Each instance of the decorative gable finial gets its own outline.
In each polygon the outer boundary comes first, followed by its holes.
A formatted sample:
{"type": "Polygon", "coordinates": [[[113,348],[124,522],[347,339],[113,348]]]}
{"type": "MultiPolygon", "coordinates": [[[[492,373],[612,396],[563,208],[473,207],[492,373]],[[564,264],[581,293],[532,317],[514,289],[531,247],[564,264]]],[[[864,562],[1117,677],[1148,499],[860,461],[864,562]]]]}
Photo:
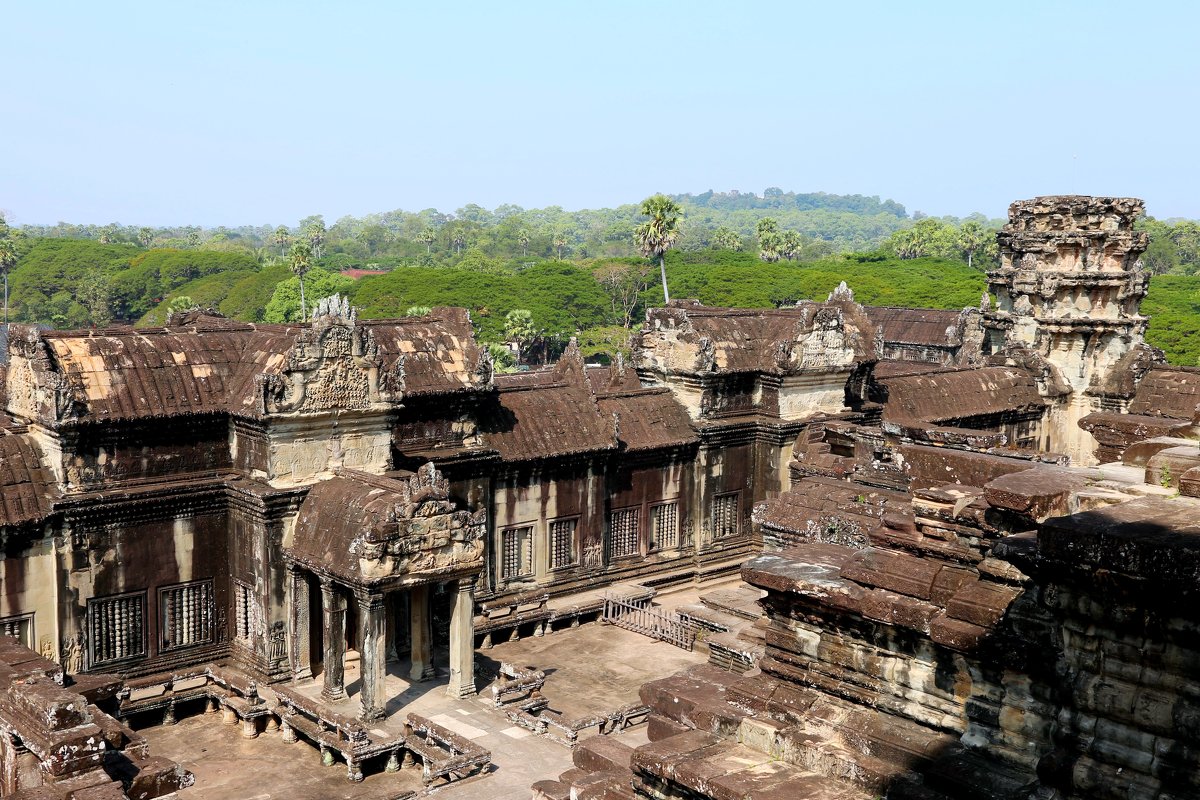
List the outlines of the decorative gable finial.
{"type": "Polygon", "coordinates": [[[357,309],[350,305],[349,297],[343,297],[339,293],[319,299],[316,303],[312,317],[314,323],[320,322],[327,323],[333,322],[354,323],[357,319],[357,309]]]}
{"type": "Polygon", "coordinates": [[[854,302],[854,294],[847,284],[844,280],[828,295],[827,302],[843,301],[848,302],[854,302]]]}

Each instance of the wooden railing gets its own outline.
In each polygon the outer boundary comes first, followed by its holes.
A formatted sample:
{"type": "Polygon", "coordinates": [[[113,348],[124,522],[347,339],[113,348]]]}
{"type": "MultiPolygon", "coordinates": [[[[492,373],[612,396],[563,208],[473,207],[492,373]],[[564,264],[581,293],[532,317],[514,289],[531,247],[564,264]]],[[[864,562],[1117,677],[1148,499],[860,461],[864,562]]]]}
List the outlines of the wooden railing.
{"type": "Polygon", "coordinates": [[[694,647],[695,631],[675,614],[668,614],[660,609],[651,607],[647,601],[630,601],[606,595],[602,617],[603,621],[631,631],[663,641],[689,651],[694,647]]]}

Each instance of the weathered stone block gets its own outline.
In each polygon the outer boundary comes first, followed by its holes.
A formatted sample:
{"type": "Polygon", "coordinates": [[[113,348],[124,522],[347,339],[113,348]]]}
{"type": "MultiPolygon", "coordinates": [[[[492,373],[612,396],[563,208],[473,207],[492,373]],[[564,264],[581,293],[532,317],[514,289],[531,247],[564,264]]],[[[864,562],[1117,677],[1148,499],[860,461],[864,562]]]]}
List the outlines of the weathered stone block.
{"type": "Polygon", "coordinates": [[[984,627],[940,614],[933,619],[930,624],[930,636],[933,641],[954,650],[962,652],[971,652],[981,643],[989,631],[984,627]]]}
{"type": "Polygon", "coordinates": [[[1021,595],[1021,590],[1015,587],[999,584],[989,581],[978,581],[967,585],[953,596],[946,605],[947,615],[987,628],[992,627],[1000,620],[1014,600],[1021,595]]]}
{"type": "Polygon", "coordinates": [[[892,551],[870,548],[857,554],[842,567],[841,573],[843,577],[861,584],[889,590],[922,600],[930,600],[936,576],[943,565],[939,562],[892,551]]]}
{"type": "Polygon", "coordinates": [[[1184,446],[1177,446],[1162,449],[1149,458],[1146,464],[1145,477],[1146,483],[1159,485],[1170,488],[1178,488],[1181,477],[1190,470],[1200,466],[1200,445],[1194,442],[1184,446]]]}
{"type": "Polygon", "coordinates": [[[633,748],[616,738],[609,736],[594,736],[583,741],[572,750],[572,760],[575,766],[590,772],[596,772],[628,770],[633,751],[633,748]]]}
{"type": "Polygon", "coordinates": [[[689,726],[675,721],[657,713],[651,713],[647,720],[647,737],[650,742],[655,742],[691,730],[689,726]]]}

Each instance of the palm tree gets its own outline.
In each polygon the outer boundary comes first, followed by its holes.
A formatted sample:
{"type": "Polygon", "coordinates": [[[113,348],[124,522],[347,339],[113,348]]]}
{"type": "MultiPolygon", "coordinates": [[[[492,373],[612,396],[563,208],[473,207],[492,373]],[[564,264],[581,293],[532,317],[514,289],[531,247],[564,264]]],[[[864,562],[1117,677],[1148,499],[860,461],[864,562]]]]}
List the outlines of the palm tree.
{"type": "Polygon", "coordinates": [[[0,240],[0,269],[3,273],[3,324],[8,325],[8,276],[10,269],[16,265],[18,259],[15,244],[11,238],[5,237],[0,240]]]}
{"type": "Polygon", "coordinates": [[[318,220],[309,225],[304,231],[303,234],[309,246],[311,255],[319,259],[322,253],[322,245],[326,236],[326,229],[323,221],[318,220]]]}
{"type": "Polygon", "coordinates": [[[756,223],[755,229],[760,251],[759,255],[760,259],[766,262],[775,262],[779,260],[780,256],[781,238],[776,220],[765,216],[756,223]]]}
{"type": "Polygon", "coordinates": [[[451,245],[455,248],[456,254],[461,254],[462,249],[466,242],[466,232],[460,227],[456,227],[451,235],[451,245]]]}
{"type": "Polygon", "coordinates": [[[557,259],[561,261],[563,254],[563,249],[567,246],[568,242],[565,235],[560,233],[555,235],[552,242],[553,247],[557,250],[557,259]]]}
{"type": "Polygon", "coordinates": [[[198,230],[194,229],[190,229],[187,234],[187,242],[189,246],[194,248],[198,246],[200,242],[200,236],[198,230]]]}
{"type": "Polygon", "coordinates": [[[742,242],[740,237],[737,232],[727,227],[720,227],[715,232],[712,241],[713,249],[740,251],[742,246],[742,242]]]}
{"type": "Polygon", "coordinates": [[[504,331],[505,340],[516,347],[518,363],[521,363],[523,356],[527,354],[527,350],[536,340],[540,333],[535,327],[533,322],[532,313],[526,309],[514,309],[505,316],[504,331]]]}
{"type": "Polygon", "coordinates": [[[290,252],[290,269],[299,279],[301,307],[301,322],[305,321],[307,317],[307,309],[304,292],[304,276],[312,269],[312,250],[306,242],[298,241],[292,245],[290,252]]]}
{"type": "Polygon", "coordinates": [[[679,235],[679,226],[682,210],[674,201],[662,194],[656,194],[641,203],[640,213],[650,218],[635,229],[635,239],[643,255],[648,258],[658,260],[663,287],[665,304],[670,301],[665,270],[665,252],[674,245],[679,235]]]}
{"type": "Polygon", "coordinates": [[[958,231],[958,245],[968,255],[968,267],[973,268],[973,255],[986,245],[989,233],[977,222],[973,220],[968,220],[963,222],[958,231]]]}
{"type": "Polygon", "coordinates": [[[517,232],[517,242],[522,248],[522,257],[527,257],[527,248],[531,239],[528,229],[522,228],[517,232]]]}
{"type": "Polygon", "coordinates": [[[803,237],[795,231],[789,230],[783,232],[780,238],[780,251],[782,256],[789,260],[793,260],[798,259],[803,248],[803,237]]]}
{"type": "Polygon", "coordinates": [[[281,257],[286,255],[286,248],[291,239],[290,232],[286,226],[280,225],[275,230],[273,234],[273,241],[280,247],[281,257]]]}
{"type": "Polygon", "coordinates": [[[153,242],[154,236],[153,230],[147,227],[141,227],[138,232],[138,242],[144,247],[148,247],[153,242]]]}
{"type": "Polygon", "coordinates": [[[436,231],[428,226],[415,235],[415,240],[425,244],[427,249],[427,254],[431,253],[431,245],[436,239],[436,231]]]}

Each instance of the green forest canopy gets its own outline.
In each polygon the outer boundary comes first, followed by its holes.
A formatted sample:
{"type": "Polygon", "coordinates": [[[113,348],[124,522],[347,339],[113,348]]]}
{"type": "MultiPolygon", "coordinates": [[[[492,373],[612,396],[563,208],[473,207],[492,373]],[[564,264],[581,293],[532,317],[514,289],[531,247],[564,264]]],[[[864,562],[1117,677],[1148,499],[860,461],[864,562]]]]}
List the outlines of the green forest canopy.
{"type": "MultiPolygon", "coordinates": [[[[857,300],[867,304],[953,309],[977,305],[985,288],[984,275],[959,261],[929,258],[906,260],[868,256],[828,258],[813,262],[779,262],[766,265],[750,254],[714,251],[706,253],[668,253],[667,262],[673,292],[714,306],[771,307],[804,299],[823,300],[843,279],[854,289],[857,300]]],[[[538,325],[550,335],[562,338],[578,333],[604,338],[614,324],[609,299],[594,278],[590,265],[548,261],[518,272],[488,273],[465,269],[414,267],[359,279],[348,292],[364,317],[400,316],[411,306],[459,305],[471,310],[480,339],[500,342],[505,314],[520,307],[531,310],[538,325]]],[[[1152,317],[1147,340],[1164,349],[1172,364],[1200,364],[1200,276],[1155,276],[1142,310],[1152,317]]],[[[249,321],[260,320],[273,285],[291,274],[283,267],[272,267],[231,284],[227,294],[206,295],[211,278],[180,286],[178,292],[217,306],[225,315],[249,321]]],[[[661,289],[652,284],[641,292],[641,307],[662,302],[661,289]]]]}
{"type": "MultiPolygon", "coordinates": [[[[75,238],[111,244],[136,244],[144,248],[193,249],[242,253],[262,264],[283,258],[292,242],[309,241],[326,269],[367,268],[391,269],[400,266],[455,266],[473,259],[530,264],[542,260],[612,258],[638,255],[631,233],[639,221],[638,204],[631,203],[609,208],[568,211],[555,205],[531,210],[507,203],[491,209],[470,203],[450,213],[431,208],[418,211],[393,210],[357,217],[345,216],[329,225],[321,215],[312,215],[292,224],[276,225],[136,227],[113,222],[106,225],[78,225],[62,222],[52,226],[27,225],[19,229],[29,238],[75,238]]],[[[766,217],[774,221],[781,232],[795,237],[801,259],[881,249],[902,256],[970,257],[986,266],[994,256],[994,248],[968,254],[943,231],[971,225],[991,233],[1004,222],[976,213],[963,218],[930,216],[876,196],[786,192],[773,186],[760,193],[736,191],[671,195],[683,211],[677,250],[694,251],[718,248],[756,252],[755,228],[766,217]]],[[[1145,218],[1137,226],[1149,233],[1150,243],[1144,261],[1152,274],[1193,274],[1200,270],[1200,221],[1145,218]]]]}
{"type": "MultiPolygon", "coordinates": [[[[309,245],[317,256],[314,273],[305,283],[312,302],[328,291],[345,291],[367,317],[395,316],[414,306],[461,305],[470,309],[482,340],[501,341],[505,314],[519,307],[530,310],[541,336],[559,343],[576,334],[591,353],[623,346],[647,306],[662,303],[661,288],[643,276],[631,234],[639,218],[633,205],[571,212],[556,207],[528,210],[509,205],[490,210],[470,204],[447,215],[433,209],[342,218],[329,227],[316,215],[295,226],[138,228],[117,225],[16,228],[19,260],[11,273],[11,319],[71,328],[120,320],[162,325],[168,305],[184,298],[244,321],[288,319],[298,314],[298,285],[282,255],[297,240],[309,245]],[[339,271],[365,268],[386,271],[351,282],[339,271]]],[[[680,242],[666,257],[673,297],[694,297],[708,305],[767,307],[823,297],[845,279],[864,303],[956,309],[976,305],[984,287],[982,270],[995,263],[994,229],[1001,223],[976,214],[963,220],[910,215],[898,202],[856,195],[800,194],[770,188],[761,194],[735,192],[674,195],[684,212],[680,242]],[[767,220],[786,244],[770,263],[761,261],[756,232],[767,220]]],[[[1190,221],[1145,219],[1138,223],[1151,237],[1144,263],[1155,275],[1143,310],[1153,317],[1147,339],[1164,349],[1175,364],[1200,362],[1200,274],[1200,225],[1190,221]]]]}

